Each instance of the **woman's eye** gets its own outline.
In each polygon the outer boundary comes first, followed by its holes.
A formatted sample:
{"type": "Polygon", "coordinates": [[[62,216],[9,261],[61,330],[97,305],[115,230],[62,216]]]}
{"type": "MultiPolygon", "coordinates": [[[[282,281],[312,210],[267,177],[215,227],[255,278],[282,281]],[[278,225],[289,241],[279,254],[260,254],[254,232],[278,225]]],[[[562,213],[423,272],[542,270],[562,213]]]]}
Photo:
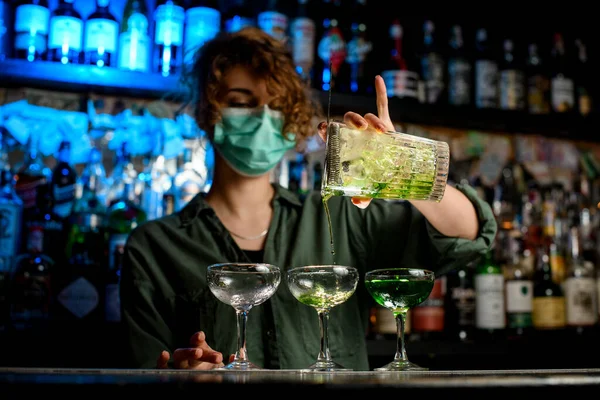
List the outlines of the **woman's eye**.
{"type": "Polygon", "coordinates": [[[249,103],[234,102],[230,102],[229,105],[230,107],[237,108],[246,108],[250,107],[249,103]]]}

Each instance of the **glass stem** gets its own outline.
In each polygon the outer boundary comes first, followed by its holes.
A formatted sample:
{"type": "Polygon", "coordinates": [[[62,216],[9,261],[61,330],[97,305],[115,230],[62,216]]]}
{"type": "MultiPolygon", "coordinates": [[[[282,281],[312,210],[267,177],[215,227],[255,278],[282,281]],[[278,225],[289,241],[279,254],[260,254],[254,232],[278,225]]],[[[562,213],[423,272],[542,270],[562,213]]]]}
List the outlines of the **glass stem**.
{"type": "Polygon", "coordinates": [[[400,312],[395,315],[397,330],[397,347],[394,359],[395,362],[404,362],[408,361],[407,354],[405,348],[405,342],[404,338],[406,313],[404,312],[400,312]]]}
{"type": "Polygon", "coordinates": [[[238,349],[235,354],[234,359],[235,362],[246,362],[248,361],[246,349],[246,328],[248,312],[244,310],[236,310],[237,322],[238,349]]]}
{"type": "Polygon", "coordinates": [[[327,362],[331,361],[331,358],[329,350],[328,337],[328,324],[329,312],[325,310],[318,311],[320,330],[320,351],[316,362],[327,362]]]}

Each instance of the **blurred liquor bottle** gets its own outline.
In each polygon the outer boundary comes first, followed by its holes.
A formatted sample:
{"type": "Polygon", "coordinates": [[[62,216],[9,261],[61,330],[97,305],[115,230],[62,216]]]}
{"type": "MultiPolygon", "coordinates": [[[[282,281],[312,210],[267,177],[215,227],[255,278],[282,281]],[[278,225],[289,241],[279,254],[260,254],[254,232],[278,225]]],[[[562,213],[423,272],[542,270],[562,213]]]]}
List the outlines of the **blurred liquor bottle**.
{"type": "Polygon", "coordinates": [[[151,46],[151,41],[149,35],[149,27],[148,10],[145,0],[127,0],[124,10],[120,28],[119,39],[118,66],[120,69],[145,72],[150,71],[151,46]]]}
{"type": "Polygon", "coordinates": [[[169,0],[158,0],[154,15],[154,48],[152,60],[153,62],[153,70],[163,76],[167,76],[180,73],[183,62],[183,51],[185,12],[179,1],[169,0]]]}
{"type": "Polygon", "coordinates": [[[465,106],[470,105],[472,101],[471,97],[472,79],[471,75],[472,71],[472,65],[467,55],[467,51],[465,45],[462,25],[456,24],[451,27],[449,43],[448,72],[448,104],[456,106],[465,106]]]}
{"type": "Polygon", "coordinates": [[[420,100],[425,103],[430,104],[440,104],[446,100],[442,97],[445,92],[445,62],[440,48],[435,24],[432,19],[426,19],[423,24],[423,35],[421,55],[421,77],[424,84],[424,94],[420,100]]]}
{"type": "Polygon", "coordinates": [[[184,46],[183,55],[185,65],[189,65],[193,62],[195,53],[206,41],[211,39],[217,35],[221,30],[221,12],[216,0],[187,0],[185,4],[184,46]]]}
{"type": "Polygon", "coordinates": [[[347,52],[346,39],[343,35],[342,27],[340,26],[341,4],[341,0],[322,0],[323,4],[321,25],[319,30],[317,52],[318,56],[316,70],[318,78],[315,83],[319,89],[325,91],[336,90],[336,83],[340,69],[346,58],[347,52]]]}
{"type": "Polygon", "coordinates": [[[316,47],[316,24],[309,8],[309,2],[312,1],[313,3],[318,0],[298,0],[298,4],[296,9],[296,13],[291,23],[290,28],[291,50],[297,71],[303,80],[311,87],[314,77],[314,71],[316,47]]]}
{"type": "Polygon", "coordinates": [[[568,50],[562,33],[555,33],[553,40],[551,72],[551,100],[552,110],[556,113],[569,113],[573,111],[575,106],[575,90],[572,72],[572,64],[568,56],[568,50]]]}
{"type": "Polygon", "coordinates": [[[14,41],[14,57],[32,62],[46,59],[47,51],[50,12],[47,0],[20,0],[15,8],[14,29],[15,34],[14,41]]]}
{"type": "Polygon", "coordinates": [[[503,42],[503,56],[499,73],[499,84],[500,89],[499,98],[499,104],[501,109],[510,110],[523,110],[525,107],[525,77],[522,65],[520,54],[516,47],[515,41],[511,38],[506,38],[503,42]]]}
{"type": "Polygon", "coordinates": [[[528,53],[526,69],[527,75],[527,101],[529,114],[548,114],[550,111],[550,84],[546,62],[548,61],[543,56],[537,42],[531,42],[528,47],[528,53]]]}
{"type": "Polygon", "coordinates": [[[83,48],[84,52],[83,56],[85,64],[94,65],[98,67],[117,67],[117,54],[119,25],[116,18],[111,12],[109,8],[110,4],[110,0],[96,0],[96,9],[87,19],[85,23],[83,48]]]}
{"type": "Polygon", "coordinates": [[[498,108],[499,103],[498,82],[499,74],[498,63],[494,55],[492,41],[487,28],[480,28],[476,30],[475,47],[475,52],[474,71],[475,75],[474,90],[475,106],[478,108],[498,108]]]}
{"type": "Polygon", "coordinates": [[[80,64],[81,58],[83,35],[83,21],[81,16],[74,6],[74,0],[60,0],[58,6],[52,13],[50,17],[49,24],[48,50],[47,59],[51,61],[59,62],[63,64],[80,64]]]}

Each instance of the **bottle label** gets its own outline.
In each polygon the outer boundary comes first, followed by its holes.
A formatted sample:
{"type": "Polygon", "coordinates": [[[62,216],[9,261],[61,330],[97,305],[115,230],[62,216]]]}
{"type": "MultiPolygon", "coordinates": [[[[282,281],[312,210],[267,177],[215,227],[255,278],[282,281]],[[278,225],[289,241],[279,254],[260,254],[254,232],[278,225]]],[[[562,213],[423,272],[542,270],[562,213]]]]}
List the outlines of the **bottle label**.
{"type": "Polygon", "coordinates": [[[418,74],[414,72],[405,70],[391,70],[389,71],[383,71],[381,75],[386,85],[388,97],[409,98],[418,98],[419,78],[418,74]]]}
{"type": "Polygon", "coordinates": [[[378,306],[374,308],[374,312],[375,322],[374,329],[376,333],[385,334],[397,334],[397,327],[396,320],[392,312],[385,308],[378,306]]]}
{"type": "Polygon", "coordinates": [[[502,329],[506,327],[505,312],[504,285],[504,277],[500,274],[479,274],[475,276],[476,304],[476,327],[484,329],[502,329]]]}
{"type": "Polygon", "coordinates": [[[200,47],[207,41],[215,37],[220,30],[221,22],[221,15],[219,11],[215,9],[207,7],[195,7],[187,10],[185,16],[186,21],[184,31],[185,38],[184,41],[184,58],[186,63],[192,62],[196,51],[200,47]]]}
{"type": "Polygon", "coordinates": [[[412,326],[414,331],[425,332],[440,332],[444,330],[444,320],[445,316],[444,303],[444,289],[445,281],[442,279],[436,279],[431,292],[427,299],[420,304],[413,308],[412,321],[412,326]]]}
{"type": "Polygon", "coordinates": [[[506,283],[506,313],[524,313],[531,312],[533,308],[533,281],[509,280],[506,283]]]}
{"type": "MultiPolygon", "coordinates": [[[[21,216],[19,207],[12,204],[2,204],[0,207],[0,257],[5,258],[10,258],[14,257],[19,253],[18,244],[20,237],[21,216]]],[[[0,274],[2,271],[0,268],[0,274]]]]}
{"type": "Polygon", "coordinates": [[[86,279],[82,277],[79,277],[63,289],[58,295],[58,301],[61,304],[76,317],[80,319],[84,317],[97,308],[99,301],[99,295],[94,285],[93,285],[86,279]]]}
{"type": "Polygon", "coordinates": [[[24,50],[33,53],[30,49],[34,49],[36,54],[42,54],[46,51],[47,47],[47,42],[44,36],[37,35],[33,36],[28,33],[17,33],[15,36],[15,49],[24,50]]]}
{"type": "Polygon", "coordinates": [[[519,110],[524,108],[525,93],[524,82],[524,74],[518,70],[505,70],[500,72],[500,106],[502,109],[513,110],[519,110]]]}
{"type": "Polygon", "coordinates": [[[48,48],[53,49],[60,49],[65,46],[70,49],[74,50],[78,52],[82,50],[82,40],[83,24],[82,20],[74,17],[62,16],[56,16],[51,19],[50,33],[48,43],[48,48]]]}
{"type": "Polygon", "coordinates": [[[498,105],[498,68],[497,63],[489,60],[479,60],[475,62],[475,103],[478,108],[496,108],[498,105]]]}
{"type": "Polygon", "coordinates": [[[147,33],[148,23],[146,16],[140,13],[134,13],[129,18],[127,23],[128,31],[121,33],[119,37],[119,47],[118,68],[126,70],[148,72],[150,67],[149,63],[150,47],[150,40],[147,33]]]}
{"type": "Polygon", "coordinates": [[[15,32],[20,33],[25,33],[31,36],[41,35],[43,36],[48,34],[48,28],[50,13],[48,8],[37,5],[27,4],[18,6],[16,10],[15,21],[15,32]]]}
{"type": "Polygon", "coordinates": [[[292,38],[292,46],[293,59],[296,65],[303,65],[309,68],[314,64],[314,53],[315,43],[316,27],[314,21],[309,18],[298,18],[293,21],[291,26],[292,38]]]}
{"type": "Polygon", "coordinates": [[[346,62],[350,64],[362,64],[366,59],[368,55],[372,49],[372,43],[368,41],[364,38],[360,36],[355,36],[348,42],[347,47],[347,53],[346,62]]]}
{"type": "Polygon", "coordinates": [[[266,32],[275,38],[279,40],[283,41],[287,38],[288,26],[288,17],[284,14],[278,12],[272,11],[266,11],[258,14],[258,24],[259,28],[266,32]]]}
{"type": "Polygon", "coordinates": [[[53,189],[53,193],[55,204],[53,209],[56,214],[62,218],[66,218],[70,215],[73,208],[74,203],[75,199],[75,191],[76,187],[75,184],[64,186],[60,186],[54,185],[53,189]]]}
{"type": "Polygon", "coordinates": [[[550,111],[549,99],[550,83],[548,79],[544,76],[538,75],[529,77],[528,85],[528,100],[529,112],[533,114],[548,114],[550,111]]]}
{"type": "Polygon", "coordinates": [[[93,19],[86,21],[85,30],[84,50],[87,52],[94,52],[115,54],[117,45],[118,22],[106,19],[93,19]]]}
{"type": "Polygon", "coordinates": [[[437,54],[431,53],[421,59],[421,63],[423,74],[423,78],[425,86],[425,103],[434,104],[438,102],[444,89],[444,60],[437,54]]]}
{"type": "Polygon", "coordinates": [[[598,316],[596,301],[596,295],[595,291],[596,281],[591,278],[574,278],[572,277],[565,280],[565,297],[567,324],[573,326],[588,326],[593,325],[597,322],[598,316]]]}
{"type": "Polygon", "coordinates": [[[551,89],[552,107],[555,112],[563,112],[570,111],[574,106],[574,84],[572,80],[563,76],[557,76],[552,79],[551,84],[551,89]]]}
{"type": "Polygon", "coordinates": [[[537,329],[554,329],[566,327],[566,320],[565,301],[564,297],[535,297],[533,300],[533,311],[532,315],[533,319],[533,326],[537,329]]]}
{"type": "Polygon", "coordinates": [[[457,287],[451,289],[451,298],[458,315],[457,316],[458,320],[455,322],[461,327],[469,327],[475,325],[475,321],[476,295],[475,290],[471,288],[465,288],[457,287]]]}
{"type": "Polygon", "coordinates": [[[467,61],[460,59],[451,59],[448,64],[448,70],[449,74],[448,83],[449,103],[453,105],[467,105],[470,103],[471,79],[470,80],[471,72],[471,66],[467,61]]]}
{"type": "Polygon", "coordinates": [[[331,74],[336,76],[346,57],[346,44],[341,31],[338,27],[332,27],[323,36],[318,45],[318,54],[325,64],[326,65],[331,64],[331,74]]]}
{"type": "Polygon", "coordinates": [[[185,14],[183,7],[178,6],[171,4],[159,6],[156,11],[155,22],[155,43],[160,45],[173,46],[181,46],[183,42],[183,37],[185,14]]]}

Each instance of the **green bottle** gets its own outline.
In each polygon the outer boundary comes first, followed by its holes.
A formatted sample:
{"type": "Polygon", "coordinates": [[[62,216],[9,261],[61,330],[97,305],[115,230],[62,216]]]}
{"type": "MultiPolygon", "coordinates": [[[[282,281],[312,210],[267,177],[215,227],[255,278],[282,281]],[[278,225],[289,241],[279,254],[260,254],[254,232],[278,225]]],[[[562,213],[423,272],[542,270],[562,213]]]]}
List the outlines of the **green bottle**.
{"type": "Polygon", "coordinates": [[[504,277],[502,269],[495,258],[493,250],[489,250],[477,266],[475,272],[476,312],[475,320],[477,335],[480,341],[492,341],[498,339],[503,335],[506,325],[504,283],[504,277]]]}

